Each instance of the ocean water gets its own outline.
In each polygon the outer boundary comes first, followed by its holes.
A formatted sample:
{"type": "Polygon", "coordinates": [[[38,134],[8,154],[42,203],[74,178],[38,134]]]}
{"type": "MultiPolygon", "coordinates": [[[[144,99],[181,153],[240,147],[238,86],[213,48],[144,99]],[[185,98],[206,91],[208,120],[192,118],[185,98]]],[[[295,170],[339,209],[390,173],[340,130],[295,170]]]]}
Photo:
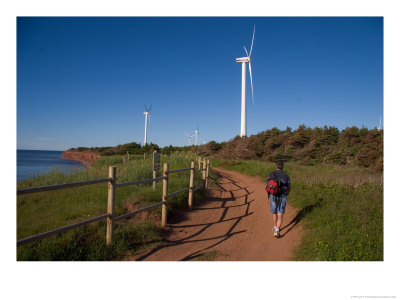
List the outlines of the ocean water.
{"type": "Polygon", "coordinates": [[[82,164],[76,161],[69,160],[61,158],[62,151],[54,151],[32,150],[17,150],[17,182],[38,175],[49,173],[55,167],[62,172],[69,173],[74,171],[78,168],[85,168],[82,164]]]}

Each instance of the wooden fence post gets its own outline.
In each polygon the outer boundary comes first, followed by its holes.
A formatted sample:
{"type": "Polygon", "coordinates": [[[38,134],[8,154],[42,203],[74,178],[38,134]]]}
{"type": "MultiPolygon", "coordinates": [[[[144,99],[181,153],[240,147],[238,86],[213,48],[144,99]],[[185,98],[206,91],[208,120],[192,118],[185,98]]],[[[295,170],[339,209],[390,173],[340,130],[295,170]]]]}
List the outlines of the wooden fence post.
{"type": "Polygon", "coordinates": [[[192,209],[193,199],[193,189],[194,185],[195,167],[195,162],[191,162],[190,178],[189,193],[188,203],[189,209],[192,209]]]}
{"type": "Polygon", "coordinates": [[[201,167],[201,159],[202,158],[198,157],[198,168],[200,171],[201,167]]]}
{"type": "Polygon", "coordinates": [[[108,183],[108,197],[107,212],[109,215],[108,219],[107,217],[106,239],[106,244],[108,245],[112,242],[113,234],[113,220],[115,212],[115,200],[116,178],[116,167],[114,166],[109,166],[109,171],[108,176],[111,180],[112,181],[108,183]]]}
{"type": "MultiPolygon", "coordinates": [[[[168,163],[164,163],[163,168],[163,172],[162,177],[163,175],[163,187],[162,202],[167,202],[168,188],[168,175],[169,167],[168,163]]],[[[166,227],[167,219],[167,208],[166,203],[163,203],[162,206],[161,229],[166,227]]]]}
{"type": "Polygon", "coordinates": [[[205,186],[206,190],[208,188],[208,184],[209,170],[210,164],[209,160],[207,160],[206,165],[206,175],[205,182],[205,186]]]}
{"type": "MultiPolygon", "coordinates": [[[[153,179],[155,179],[157,175],[157,172],[160,168],[160,153],[156,150],[155,150],[152,155],[152,157],[153,179]]],[[[153,181],[152,186],[153,191],[155,190],[156,186],[156,181],[153,181]]]]}
{"type": "Polygon", "coordinates": [[[203,167],[202,175],[203,183],[205,186],[206,176],[206,160],[203,160],[202,163],[202,169],[203,167]]]}

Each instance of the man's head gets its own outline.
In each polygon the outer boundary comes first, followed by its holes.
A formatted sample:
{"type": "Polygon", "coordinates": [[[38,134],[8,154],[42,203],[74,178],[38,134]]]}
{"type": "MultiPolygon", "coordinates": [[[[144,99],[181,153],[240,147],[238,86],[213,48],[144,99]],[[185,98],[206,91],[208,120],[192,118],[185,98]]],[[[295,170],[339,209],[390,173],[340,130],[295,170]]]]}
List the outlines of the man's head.
{"type": "Polygon", "coordinates": [[[276,162],[276,165],[277,169],[278,169],[282,170],[284,166],[284,162],[281,160],[280,160],[276,162]]]}

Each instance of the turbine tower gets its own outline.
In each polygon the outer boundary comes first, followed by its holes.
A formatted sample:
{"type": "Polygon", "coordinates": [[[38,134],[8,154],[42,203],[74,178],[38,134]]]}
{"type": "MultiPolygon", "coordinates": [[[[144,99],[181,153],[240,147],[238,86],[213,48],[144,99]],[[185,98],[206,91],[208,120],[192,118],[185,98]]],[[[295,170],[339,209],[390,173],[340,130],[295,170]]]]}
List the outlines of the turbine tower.
{"type": "Polygon", "coordinates": [[[248,53],[246,48],[244,47],[247,56],[245,57],[236,58],[236,63],[241,63],[242,65],[242,83],[241,104],[241,127],[240,136],[242,137],[246,137],[247,135],[246,122],[246,63],[249,63],[249,70],[251,82],[253,104],[254,104],[253,87],[252,81],[251,62],[251,57],[254,39],[255,29],[255,25],[254,27],[253,36],[250,51],[250,53],[248,53]]]}
{"type": "Polygon", "coordinates": [[[381,131],[382,130],[381,123],[382,125],[381,119],[381,115],[380,117],[380,124],[378,128],[378,131],[381,131]]]}
{"type": "Polygon", "coordinates": [[[197,129],[194,131],[195,135],[195,144],[197,147],[197,143],[199,130],[198,126],[197,125],[197,129]]]}
{"type": "Polygon", "coordinates": [[[144,147],[147,143],[147,131],[148,117],[150,117],[150,113],[151,107],[152,106],[151,104],[149,108],[146,107],[148,106],[145,106],[146,111],[143,113],[145,116],[145,125],[144,142],[144,147]]]}
{"type": "Polygon", "coordinates": [[[191,136],[185,133],[185,136],[188,137],[188,146],[190,146],[190,142],[192,137],[194,137],[194,135],[191,135],[191,136]]]}

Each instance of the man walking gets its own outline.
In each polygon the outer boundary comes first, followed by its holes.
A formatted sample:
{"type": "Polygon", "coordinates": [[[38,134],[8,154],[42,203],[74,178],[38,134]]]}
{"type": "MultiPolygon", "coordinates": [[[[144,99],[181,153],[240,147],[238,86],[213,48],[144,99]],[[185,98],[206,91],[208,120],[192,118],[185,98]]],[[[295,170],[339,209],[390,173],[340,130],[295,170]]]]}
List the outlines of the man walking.
{"type": "Polygon", "coordinates": [[[273,231],[275,237],[280,237],[280,228],[283,222],[283,214],[285,213],[285,209],[287,200],[287,196],[289,195],[290,189],[290,179],[288,175],[283,171],[284,164],[281,160],[276,163],[276,170],[270,173],[267,178],[267,182],[272,179],[278,183],[279,189],[278,194],[274,195],[268,193],[269,198],[270,202],[270,210],[272,214],[273,222],[273,231]]]}

